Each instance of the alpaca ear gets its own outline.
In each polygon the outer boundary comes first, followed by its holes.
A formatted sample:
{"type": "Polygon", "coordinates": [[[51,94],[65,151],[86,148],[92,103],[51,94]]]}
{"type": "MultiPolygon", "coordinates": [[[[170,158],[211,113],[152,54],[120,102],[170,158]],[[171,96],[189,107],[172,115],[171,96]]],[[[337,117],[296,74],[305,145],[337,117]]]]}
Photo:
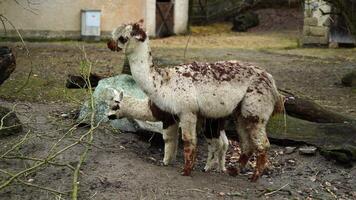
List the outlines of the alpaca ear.
{"type": "Polygon", "coordinates": [[[147,35],[143,28],[143,19],[141,24],[141,19],[138,23],[134,23],[132,26],[132,30],[131,35],[133,37],[139,41],[143,42],[144,41],[146,40],[147,36],[147,35]]]}
{"type": "Polygon", "coordinates": [[[142,29],[143,25],[144,27],[144,19],[140,19],[138,22],[138,23],[142,29]]]}
{"type": "Polygon", "coordinates": [[[119,101],[122,101],[123,97],[123,91],[120,91],[119,96],[119,101]]]}

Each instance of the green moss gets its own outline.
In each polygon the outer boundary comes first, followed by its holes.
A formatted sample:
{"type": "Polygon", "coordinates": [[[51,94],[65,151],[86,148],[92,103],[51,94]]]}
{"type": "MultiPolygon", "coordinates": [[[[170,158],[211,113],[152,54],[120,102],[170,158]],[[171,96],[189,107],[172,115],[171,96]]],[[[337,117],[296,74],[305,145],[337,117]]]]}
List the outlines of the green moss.
{"type": "Polygon", "coordinates": [[[83,89],[70,90],[65,88],[65,84],[61,81],[55,80],[54,78],[48,77],[45,79],[38,77],[31,77],[27,84],[26,83],[27,76],[19,76],[6,81],[0,88],[0,97],[5,99],[12,100],[39,102],[53,101],[58,102],[68,102],[68,99],[77,100],[83,100],[86,95],[86,91],[83,89]],[[25,85],[25,87],[20,90],[20,88],[25,85]]]}

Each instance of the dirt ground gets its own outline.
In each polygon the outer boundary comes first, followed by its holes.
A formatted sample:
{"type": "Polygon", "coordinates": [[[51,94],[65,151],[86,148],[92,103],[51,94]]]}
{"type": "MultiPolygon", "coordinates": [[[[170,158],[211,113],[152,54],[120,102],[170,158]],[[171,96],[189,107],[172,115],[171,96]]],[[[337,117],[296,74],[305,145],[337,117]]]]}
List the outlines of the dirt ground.
{"type": "MultiPolygon", "coordinates": [[[[272,145],[270,152],[270,167],[257,183],[252,183],[247,179],[252,174],[250,170],[234,177],[226,174],[213,172],[202,172],[207,152],[207,146],[202,137],[199,138],[197,165],[191,177],[184,177],[180,175],[183,164],[182,146],[177,161],[171,166],[162,166],[160,161],[163,157],[161,136],[148,133],[121,133],[103,124],[95,130],[94,143],[80,172],[80,199],[307,199],[356,199],[356,167],[346,168],[326,159],[318,154],[314,156],[303,156],[295,152],[287,155],[284,147],[272,145]]],[[[299,31],[294,29],[283,32],[265,32],[258,28],[249,33],[223,33],[212,31],[205,27],[194,27],[188,48],[184,57],[185,45],[189,36],[178,36],[162,39],[151,40],[156,64],[164,66],[197,60],[202,61],[210,61],[234,59],[255,63],[264,68],[273,75],[279,88],[309,98],[329,109],[356,118],[356,89],[341,87],[340,78],[349,71],[356,69],[356,49],[331,49],[315,48],[309,49],[299,48],[299,31]]],[[[67,90],[64,86],[67,75],[80,72],[79,62],[85,53],[79,48],[85,47],[85,52],[93,64],[93,71],[102,75],[111,76],[120,73],[123,60],[123,55],[108,50],[105,43],[55,42],[27,43],[31,54],[32,62],[25,56],[25,52],[20,43],[1,42],[0,45],[7,45],[13,48],[17,57],[17,68],[8,81],[0,87],[0,106],[11,107],[16,104],[16,111],[25,127],[24,133],[12,136],[0,138],[1,155],[24,137],[25,133],[30,130],[27,140],[12,155],[18,157],[28,157],[45,158],[49,150],[73,125],[70,112],[79,108],[79,104],[87,97],[85,90],[67,90]],[[29,82],[23,90],[16,92],[24,83],[32,67],[32,72],[29,82]]],[[[73,171],[67,167],[49,165],[32,172],[26,173],[21,179],[25,182],[50,188],[63,192],[70,192],[72,185],[73,171]]],[[[55,194],[29,186],[24,186],[17,181],[0,192],[0,199],[69,199],[69,196],[55,194]]],[[[54,161],[75,166],[87,143],[83,142],[59,155],[54,161]]],[[[0,163],[0,169],[15,173],[33,166],[36,162],[28,160],[2,159],[0,163]]],[[[79,127],[62,139],[54,150],[57,151],[74,142],[89,129],[84,127],[79,127]]],[[[229,150],[228,164],[234,165],[237,158],[233,143],[229,150]]],[[[212,26],[214,30],[230,29],[227,24],[212,26]]],[[[0,172],[0,184],[9,177],[0,172]]]]}

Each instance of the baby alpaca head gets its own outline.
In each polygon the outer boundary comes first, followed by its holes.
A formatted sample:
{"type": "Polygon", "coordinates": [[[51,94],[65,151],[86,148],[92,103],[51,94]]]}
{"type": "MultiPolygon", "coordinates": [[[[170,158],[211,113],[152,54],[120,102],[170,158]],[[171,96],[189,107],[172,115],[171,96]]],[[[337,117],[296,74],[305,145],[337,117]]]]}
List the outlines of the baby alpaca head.
{"type": "Polygon", "coordinates": [[[113,51],[120,51],[124,49],[128,46],[129,42],[131,44],[136,44],[139,42],[143,42],[147,39],[147,35],[145,31],[143,29],[143,20],[138,21],[140,22],[134,23],[121,25],[112,32],[112,37],[108,43],[107,44],[108,48],[113,51]]]}
{"type": "Polygon", "coordinates": [[[122,104],[123,98],[123,91],[119,91],[113,88],[109,88],[109,89],[111,92],[111,94],[106,101],[107,101],[108,109],[106,113],[106,116],[111,120],[119,119],[123,117],[124,117],[121,109],[120,108],[120,104],[122,104]]]}

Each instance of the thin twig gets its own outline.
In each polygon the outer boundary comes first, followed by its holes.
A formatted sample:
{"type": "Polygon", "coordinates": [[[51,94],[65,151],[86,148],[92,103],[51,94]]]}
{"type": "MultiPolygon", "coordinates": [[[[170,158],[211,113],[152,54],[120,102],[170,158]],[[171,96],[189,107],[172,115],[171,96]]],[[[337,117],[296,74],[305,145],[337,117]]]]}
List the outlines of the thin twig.
{"type": "Polygon", "coordinates": [[[286,184],[280,188],[276,190],[274,190],[270,192],[263,194],[266,196],[268,196],[273,194],[281,190],[289,185],[289,183],[286,184]]]}
{"type": "Polygon", "coordinates": [[[190,33],[187,41],[186,44],[185,48],[184,53],[183,59],[185,60],[186,56],[186,53],[190,39],[192,34],[190,33]]]}
{"type": "MultiPolygon", "coordinates": [[[[29,183],[18,178],[16,180],[25,185],[28,186],[36,188],[43,190],[44,190],[58,194],[66,195],[68,194],[55,190],[50,188],[37,185],[30,183],[29,183]]],[[[1,169],[0,168],[0,172],[1,172],[10,176],[14,176],[13,174],[1,169]]]]}
{"type": "Polygon", "coordinates": [[[10,148],[10,149],[0,156],[0,160],[1,159],[7,155],[7,154],[11,152],[15,149],[21,145],[26,141],[27,137],[30,132],[30,130],[29,130],[22,139],[22,140],[10,148]]]}
{"type": "Polygon", "coordinates": [[[6,156],[2,158],[5,159],[12,159],[27,160],[36,161],[47,162],[52,165],[57,166],[63,167],[67,167],[72,170],[74,171],[75,169],[74,167],[67,163],[67,164],[58,163],[51,161],[46,161],[43,159],[31,157],[23,156],[6,156]]]}
{"type": "Polygon", "coordinates": [[[4,125],[4,121],[6,117],[7,117],[12,113],[14,113],[15,109],[17,104],[15,104],[12,108],[12,110],[7,113],[1,118],[0,123],[0,130],[1,130],[5,129],[6,127],[5,128],[3,127],[4,125]]]}
{"type": "MultiPolygon", "coordinates": [[[[93,136],[95,128],[95,106],[92,88],[90,80],[90,73],[92,69],[92,64],[87,57],[87,55],[83,45],[82,51],[84,56],[84,60],[82,64],[83,66],[82,76],[83,76],[87,86],[88,86],[88,90],[90,97],[90,104],[91,112],[90,125],[89,136],[87,140],[88,145],[82,154],[81,153],[80,159],[77,165],[73,175],[73,179],[72,200],[77,200],[78,198],[79,184],[79,172],[82,165],[86,159],[88,153],[93,142],[93,136]],[[88,67],[87,71],[86,67],[88,67]]],[[[100,123],[100,121],[97,125],[97,127],[100,123]]]]}
{"type": "Polygon", "coordinates": [[[4,33],[6,37],[7,36],[7,32],[6,25],[3,19],[2,18],[1,16],[0,19],[0,20],[4,29],[4,33]]]}

